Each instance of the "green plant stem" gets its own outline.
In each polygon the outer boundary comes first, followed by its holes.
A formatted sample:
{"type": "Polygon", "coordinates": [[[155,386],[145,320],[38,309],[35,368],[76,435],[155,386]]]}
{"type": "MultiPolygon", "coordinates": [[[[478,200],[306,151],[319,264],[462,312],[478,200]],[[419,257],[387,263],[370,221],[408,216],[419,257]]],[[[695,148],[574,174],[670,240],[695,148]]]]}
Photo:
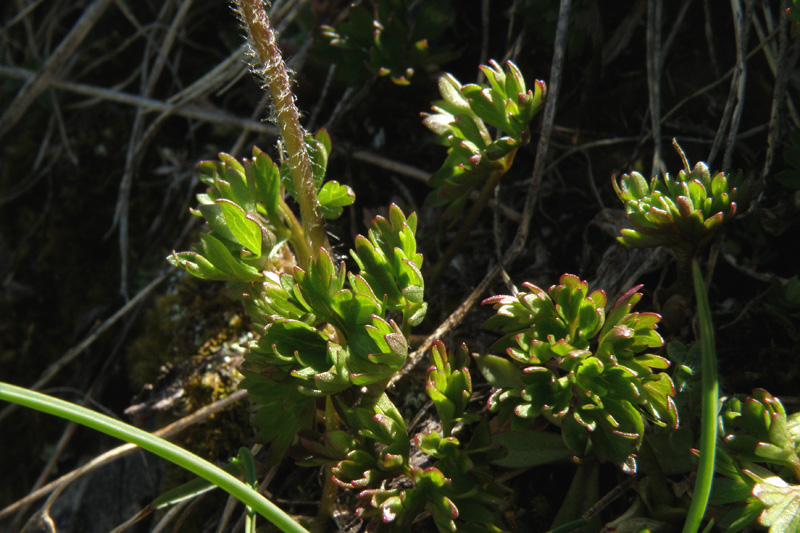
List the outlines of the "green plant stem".
{"type": "Polygon", "coordinates": [[[515,149],[500,160],[502,167],[491,173],[484,185],[478,198],[471,208],[467,216],[462,223],[459,231],[433,268],[430,278],[426,283],[434,284],[439,280],[445,269],[455,255],[491,198],[496,187],[502,177],[510,168],[517,150],[515,149]]]}
{"type": "MultiPolygon", "coordinates": [[[[312,528],[312,533],[324,533],[327,529],[327,525],[330,518],[333,514],[336,497],[338,490],[338,486],[333,480],[332,464],[328,464],[323,467],[324,480],[323,485],[319,508],[314,526],[312,528]]],[[[325,397],[325,423],[326,431],[334,431],[339,429],[340,423],[340,419],[335,409],[331,396],[325,397]]]]}
{"type": "MultiPolygon", "coordinates": [[[[320,210],[306,145],[304,132],[299,120],[299,112],[295,104],[288,74],[266,12],[262,0],[237,0],[243,24],[248,32],[257,60],[261,66],[261,74],[270,91],[278,123],[288,156],[293,179],[297,193],[303,227],[314,257],[318,255],[319,249],[323,248],[330,253],[331,249],[320,210]]],[[[301,257],[299,262],[305,265],[307,258],[301,257]]]]}
{"type": "Polygon", "coordinates": [[[701,365],[702,377],[702,410],[699,463],[694,493],[683,531],[685,533],[694,533],[698,531],[705,513],[711,489],[714,469],[717,434],[717,419],[719,407],[719,389],[714,334],[709,302],[702,274],[695,258],[692,262],[692,272],[698,310],[702,353],[701,365]]]}
{"type": "Polygon", "coordinates": [[[238,499],[261,515],[284,532],[309,533],[287,514],[246,484],[214,465],[178,446],[144,431],[101,414],[74,404],[17,386],[0,382],[0,400],[7,401],[57,416],[75,422],[136,445],[161,457],[209,481],[238,499]]]}
{"type": "Polygon", "coordinates": [[[305,235],[305,231],[291,210],[282,197],[279,201],[278,208],[283,218],[289,227],[291,234],[290,241],[294,248],[296,257],[299,265],[303,268],[307,267],[308,260],[313,254],[305,235]]]}

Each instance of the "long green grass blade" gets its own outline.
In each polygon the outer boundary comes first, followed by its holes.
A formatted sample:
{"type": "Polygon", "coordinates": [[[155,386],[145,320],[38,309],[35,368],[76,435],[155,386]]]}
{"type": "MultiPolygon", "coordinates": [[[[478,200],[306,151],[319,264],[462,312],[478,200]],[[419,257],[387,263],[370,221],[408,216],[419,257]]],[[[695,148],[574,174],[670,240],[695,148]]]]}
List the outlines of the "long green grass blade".
{"type": "Polygon", "coordinates": [[[50,414],[81,424],[138,446],[159,456],[208,480],[238,499],[283,531],[289,533],[309,533],[305,529],[283,511],[250,487],[223,470],[184,449],[165,440],[134,427],[93,411],[56,398],[6,383],[0,381],[0,400],[11,402],[50,414]]]}
{"type": "Polygon", "coordinates": [[[682,533],[696,533],[699,529],[707,506],[713,478],[717,436],[717,419],[719,408],[719,385],[717,375],[717,365],[714,334],[709,302],[702,275],[697,261],[693,258],[692,269],[699,318],[702,354],[701,361],[702,383],[702,410],[699,463],[694,493],[687,518],[682,533]]]}

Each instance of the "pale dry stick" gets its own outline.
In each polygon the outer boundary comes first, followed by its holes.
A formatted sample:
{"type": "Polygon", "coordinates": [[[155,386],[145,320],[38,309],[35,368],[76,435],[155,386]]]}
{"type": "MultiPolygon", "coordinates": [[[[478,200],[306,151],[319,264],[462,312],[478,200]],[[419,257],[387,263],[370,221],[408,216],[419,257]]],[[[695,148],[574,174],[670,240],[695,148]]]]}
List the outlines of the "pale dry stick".
{"type": "Polygon", "coordinates": [[[665,67],[666,58],[673,43],[679,31],[691,5],[693,0],[686,0],[683,4],[677,16],[674,21],[670,21],[670,25],[672,28],[667,38],[666,38],[661,46],[660,63],[659,68],[662,73],[665,67]]]}
{"type": "MultiPolygon", "coordinates": [[[[729,78],[734,75],[737,69],[733,67],[726,72],[723,76],[711,83],[699,89],[690,95],[684,98],[669,110],[662,118],[661,123],[662,125],[685,105],[693,99],[706,93],[722,83],[729,78]]],[[[777,36],[777,30],[769,35],[765,41],[754,48],[745,58],[747,61],[755,55],[768,43],[777,36]]],[[[652,136],[652,131],[647,131],[644,136],[640,138],[639,147],[643,146],[652,136]]]]}
{"type": "Polygon", "coordinates": [[[217,89],[231,79],[237,77],[241,69],[246,73],[246,68],[239,67],[239,62],[244,56],[244,50],[241,48],[231,54],[210,71],[184,89],[170,97],[167,102],[173,105],[170,109],[162,111],[158,116],[153,119],[141,135],[133,158],[137,163],[143,159],[145,152],[151,141],[159,131],[164,121],[183,106],[217,89]]]}
{"type": "MultiPolygon", "coordinates": [[[[777,52],[775,43],[772,43],[764,48],[764,56],[771,71],[775,76],[776,72],[776,58],[777,52]]],[[[762,4],[762,13],[764,14],[766,26],[769,32],[773,31],[775,27],[770,11],[770,6],[762,4]]],[[[758,16],[754,14],[752,18],[753,26],[760,41],[763,40],[766,33],[763,28],[758,16]]],[[[779,0],[779,10],[782,11],[789,5],[781,0],[779,0]],[[782,8],[780,4],[786,4],[782,8]]],[[[777,46],[780,46],[780,35],[779,42],[777,46]]],[[[783,17],[779,18],[783,21],[783,17]]]]}
{"type": "MultiPolygon", "coordinates": [[[[128,300],[129,227],[129,217],[130,199],[132,183],[143,153],[141,149],[144,129],[144,116],[139,109],[134,119],[128,146],[122,178],[120,182],[118,196],[113,219],[108,234],[118,227],[118,232],[120,259],[120,293],[128,300]]],[[[183,22],[192,4],[192,0],[184,0],[180,5],[163,39],[159,44],[157,57],[152,68],[149,72],[144,68],[142,83],[144,96],[150,96],[153,92],[162,72],[177,35],[178,29],[183,26],[183,22]]],[[[165,3],[162,14],[166,14],[169,3],[165,3]]]]}
{"type": "MultiPolygon", "coordinates": [[[[81,79],[90,76],[94,71],[110,61],[118,60],[121,54],[123,54],[127,49],[140,41],[152,24],[144,26],[136,26],[135,31],[125,37],[123,41],[113,49],[109,49],[106,53],[97,55],[92,58],[79,70],[74,73],[72,79],[81,79]]],[[[120,89],[129,85],[141,77],[141,72],[145,65],[139,64],[131,67],[128,76],[110,88],[114,89],[120,89]]]]}
{"type": "MultiPolygon", "coordinates": [[[[276,21],[286,16],[290,10],[297,10],[307,3],[308,0],[296,1],[298,0],[290,0],[283,2],[280,0],[274,0],[269,9],[269,15],[272,21],[276,21]]],[[[279,26],[275,26],[279,36],[282,31],[284,29],[279,26]]]]}
{"type": "MultiPolygon", "coordinates": [[[[50,475],[57,462],[61,457],[65,450],[70,440],[79,424],[73,422],[69,422],[56,445],[53,452],[30,490],[34,491],[40,488],[45,482],[50,475]]],[[[23,506],[18,511],[16,516],[11,522],[10,530],[16,531],[20,522],[29,506],[23,506]]]]}
{"type": "Polygon", "coordinates": [[[312,131],[313,130],[322,108],[322,105],[327,97],[337,69],[337,64],[335,63],[329,66],[327,74],[321,90],[307,122],[307,128],[312,131]]]}
{"type": "MultiPolygon", "coordinates": [[[[772,46],[764,46],[765,57],[776,81],[776,85],[785,84],[788,79],[788,75],[796,62],[786,58],[788,43],[788,34],[787,27],[792,24],[784,12],[789,4],[785,1],[783,7],[779,6],[778,24],[777,28],[773,20],[769,5],[762,5],[767,22],[767,28],[770,34],[777,31],[779,41],[777,50],[772,46]],[[778,80],[782,76],[786,80],[778,80]]],[[[800,127],[800,118],[790,94],[784,90],[782,99],[785,99],[790,117],[794,125],[800,127]]],[[[764,41],[766,34],[757,17],[752,18],[760,43],[764,41]]],[[[791,46],[792,50],[796,50],[795,46],[791,46]]],[[[796,44],[796,40],[792,40],[793,44],[796,44]]],[[[773,98],[773,107],[776,102],[773,98]]]]}
{"type": "Polygon", "coordinates": [[[622,20],[612,35],[606,41],[602,53],[602,63],[603,67],[608,65],[624,51],[629,49],[629,44],[634,32],[638,30],[641,18],[644,16],[647,8],[647,2],[640,0],[634,4],[633,8],[629,12],[622,20]]]}
{"type": "Polygon", "coordinates": [[[508,11],[509,15],[509,21],[507,26],[506,43],[506,49],[510,49],[513,35],[514,35],[514,31],[515,15],[517,11],[517,7],[520,0],[514,0],[510,10],[508,11]]]}
{"type": "Polygon", "coordinates": [[[9,203],[23,195],[37,184],[59,162],[61,153],[63,150],[63,146],[55,146],[52,151],[48,150],[50,139],[55,128],[55,120],[51,117],[43,140],[40,146],[30,174],[22,179],[20,184],[9,191],[0,196],[0,206],[9,203]],[[47,155],[47,163],[43,168],[39,168],[44,160],[44,155],[47,155]]]}
{"type": "MultiPolygon", "coordinates": [[[[126,444],[117,447],[93,459],[84,465],[53,481],[0,511],[0,520],[4,519],[21,507],[29,504],[41,498],[55,490],[75,480],[81,476],[97,468],[136,451],[138,447],[132,444],[126,444]]],[[[167,439],[178,434],[187,428],[200,422],[245,398],[248,394],[246,390],[241,389],[207,406],[203,407],[195,412],[153,433],[156,436],[167,439]]]]}
{"type": "MultiPolygon", "coordinates": [[[[145,297],[171,274],[172,270],[166,270],[155,279],[124,305],[115,313],[94,330],[80,343],[67,351],[61,358],[49,366],[35,383],[28,388],[35,391],[40,389],[52,380],[56,374],[75,359],[101,335],[142,301],[145,297]]],[[[0,413],[0,422],[16,409],[17,404],[9,404],[0,413]]]]}
{"type": "Polygon", "coordinates": [[[244,45],[233,52],[208,72],[185,88],[171,96],[166,102],[175,106],[169,110],[165,110],[160,113],[164,114],[175,113],[181,106],[190,102],[204,97],[214,91],[219,90],[221,86],[244,75],[248,69],[242,63],[245,57],[245,49],[244,45]]]}
{"type": "Polygon", "coordinates": [[[408,358],[402,369],[390,379],[388,386],[392,386],[415,368],[418,363],[423,359],[435,340],[439,339],[460,322],[466,314],[504,268],[510,266],[522,251],[527,240],[530,223],[537,200],[545,167],[560,86],[560,80],[567,34],[570,6],[570,0],[560,0],[559,11],[549,83],[542,124],[532,178],[530,182],[522,215],[522,220],[513,241],[504,255],[502,262],[494,265],[479,284],[459,306],[408,358]]]}
{"type": "Polygon", "coordinates": [[[741,48],[738,44],[741,38],[740,31],[743,25],[741,7],[738,0],[731,0],[731,8],[733,12],[734,24],[734,33],[737,40],[737,63],[733,68],[733,78],[730,85],[728,97],[725,104],[722,117],[714,139],[710,153],[706,160],[707,164],[711,164],[722,146],[724,136],[729,130],[729,125],[733,116],[736,98],[741,79],[743,74],[741,58],[739,55],[741,48]]]}
{"type": "Polygon", "coordinates": [[[79,161],[77,156],[72,148],[66,128],[65,121],[61,109],[61,105],[59,104],[57,99],[53,99],[52,103],[53,109],[53,116],[55,119],[61,139],[61,144],[64,148],[66,156],[72,165],[78,166],[79,161]]]}
{"type": "Polygon", "coordinates": [[[46,90],[52,80],[71,56],[107,8],[111,0],[94,0],[84,11],[69,33],[67,34],[34,77],[23,86],[0,118],[0,139],[4,136],[21,118],[30,106],[42,92],[46,90]]]}
{"type": "Polygon", "coordinates": [[[662,0],[648,0],[647,7],[646,54],[646,66],[648,85],[648,91],[651,125],[654,147],[652,166],[652,175],[657,175],[663,173],[663,162],[661,158],[661,100],[660,96],[661,74],[661,68],[663,61],[661,54],[661,36],[662,0]]]}
{"type": "MultiPolygon", "coordinates": [[[[165,530],[171,521],[187,507],[191,503],[196,499],[194,498],[180,502],[167,511],[155,526],[151,533],[159,533],[165,530]]],[[[123,531],[125,530],[118,527],[116,531],[123,531]]],[[[178,531],[177,526],[174,531],[178,531]]]]}
{"type": "Polygon", "coordinates": [[[325,123],[323,127],[329,131],[333,129],[335,125],[350,109],[354,108],[359,101],[369,94],[373,86],[377,80],[377,76],[373,76],[359,87],[348,87],[344,92],[325,123]]]}
{"type": "MultiPolygon", "coordinates": [[[[22,22],[26,40],[26,44],[21,46],[25,51],[26,55],[25,60],[32,60],[38,63],[42,60],[42,54],[45,50],[40,50],[42,44],[39,39],[37,39],[33,24],[30,18],[26,16],[22,22]]],[[[19,9],[24,4],[25,0],[14,0],[19,9]]],[[[47,47],[46,51],[49,52],[51,48],[47,47]]]]}
{"type": "MultiPolygon", "coordinates": [[[[254,108],[250,116],[251,120],[256,121],[258,117],[263,116],[264,111],[268,108],[270,96],[267,92],[264,91],[259,101],[254,108]]],[[[230,154],[235,157],[238,157],[245,145],[245,143],[250,132],[247,130],[243,130],[239,135],[233,145],[230,154]]],[[[278,128],[273,126],[274,130],[274,136],[277,137],[279,136],[278,128]]]]}
{"type": "Polygon", "coordinates": [[[781,144],[781,123],[783,106],[787,104],[791,110],[792,102],[787,92],[789,75],[800,56],[800,43],[795,39],[790,47],[788,40],[788,20],[780,24],[779,46],[775,86],[774,87],[768,134],[767,152],[761,178],[764,182],[771,169],[775,154],[781,144]]]}
{"type": "MultiPolygon", "coordinates": [[[[97,385],[102,382],[104,376],[115,360],[120,349],[124,344],[131,326],[136,320],[140,308],[136,308],[128,317],[121,333],[117,335],[115,345],[105,360],[94,382],[87,391],[77,391],[82,397],[78,405],[83,406],[90,404],[97,410],[110,416],[114,416],[110,411],[92,399],[97,385]]],[[[29,490],[33,492],[40,488],[50,475],[51,471],[60,459],[77,427],[78,423],[70,422],[66,427],[47,463],[34,484],[29,490]]],[[[27,505],[19,510],[11,525],[11,529],[15,530],[18,523],[22,518],[27,509],[27,505]]],[[[49,510],[50,505],[56,500],[63,487],[52,493],[44,507],[45,510],[49,510]]]]}
{"type": "Polygon", "coordinates": [[[3,34],[7,34],[8,30],[18,22],[23,19],[39,5],[44,0],[34,0],[26,5],[13,17],[8,22],[3,25],[2,32],[3,34]]]}
{"type": "Polygon", "coordinates": [[[703,5],[705,20],[704,29],[709,56],[709,60],[712,66],[713,71],[716,76],[719,76],[719,65],[716,59],[716,55],[714,47],[714,41],[713,30],[711,24],[713,18],[709,4],[709,0],[703,0],[703,5]]]}
{"type": "Polygon", "coordinates": [[[745,58],[751,24],[753,18],[754,0],[745,0],[745,11],[742,17],[738,16],[741,11],[741,0],[731,0],[732,5],[738,5],[734,19],[737,27],[737,63],[741,73],[737,88],[737,101],[734,110],[723,159],[722,168],[726,170],[731,168],[734,147],[744,108],[745,98],[745,87],[747,75],[747,64],[745,58]]]}
{"type": "MultiPolygon", "coordinates": [[[[553,146],[559,148],[564,149],[564,152],[560,155],[545,169],[544,173],[547,174],[553,170],[564,160],[570,157],[576,153],[580,153],[593,148],[603,148],[619,144],[640,142],[641,136],[630,136],[628,137],[617,137],[592,141],[576,146],[568,146],[553,142],[553,146]]],[[[559,129],[556,125],[554,129],[559,129]]]]}
{"type": "MultiPolygon", "coordinates": [[[[195,106],[180,106],[168,103],[164,101],[91,85],[59,80],[51,82],[51,88],[67,91],[86,96],[141,108],[145,112],[151,111],[172,112],[181,116],[201,121],[217,124],[227,124],[246,130],[272,136],[278,136],[279,132],[276,126],[258,121],[236,116],[220,110],[203,108],[195,106]]],[[[0,75],[16,79],[29,79],[35,76],[34,72],[22,68],[0,65],[0,75]]]]}

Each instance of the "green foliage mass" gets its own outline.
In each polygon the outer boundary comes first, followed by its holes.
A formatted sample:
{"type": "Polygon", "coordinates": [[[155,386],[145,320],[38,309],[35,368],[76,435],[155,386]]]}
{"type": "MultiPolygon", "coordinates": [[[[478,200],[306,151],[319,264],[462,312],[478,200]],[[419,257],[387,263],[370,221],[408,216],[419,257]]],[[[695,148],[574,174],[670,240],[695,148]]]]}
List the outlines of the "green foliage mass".
{"type": "Polygon", "coordinates": [[[565,443],[579,457],[592,455],[621,464],[631,461],[642,441],[647,419],[661,426],[677,427],[678,415],[673,400],[674,386],[668,373],[654,372],[669,367],[668,360],[646,351],[662,346],[663,341],[656,331],[659,315],[630,311],[641,298],[635,286],[614,304],[607,307],[605,294],[600,289],[588,295],[588,283],[565,273],[558,284],[545,291],[531,284],[524,284],[525,290],[516,295],[501,295],[485,299],[484,304],[492,304],[497,313],[485,323],[485,327],[499,330],[505,335],[493,345],[493,349],[506,354],[509,358],[487,355],[477,359],[485,378],[496,388],[489,400],[489,410],[499,413],[501,420],[511,419],[512,427],[523,429],[540,415],[560,426],[565,443]]]}
{"type": "Polygon", "coordinates": [[[508,171],[518,148],[527,144],[530,139],[529,123],[541,109],[546,95],[546,84],[540,80],[535,81],[533,88],[529,89],[518,67],[508,60],[506,72],[495,60],[488,65],[480,66],[481,70],[488,80],[488,84],[462,84],[449,73],[439,79],[439,89],[443,99],[435,102],[432,108],[433,113],[424,115],[423,123],[436,134],[439,143],[448,147],[448,155],[441,168],[431,176],[430,185],[435,188],[429,198],[430,204],[445,208],[442,216],[446,220],[453,220],[461,213],[472,191],[508,171]],[[488,130],[495,127],[502,134],[495,139],[488,130]]]}

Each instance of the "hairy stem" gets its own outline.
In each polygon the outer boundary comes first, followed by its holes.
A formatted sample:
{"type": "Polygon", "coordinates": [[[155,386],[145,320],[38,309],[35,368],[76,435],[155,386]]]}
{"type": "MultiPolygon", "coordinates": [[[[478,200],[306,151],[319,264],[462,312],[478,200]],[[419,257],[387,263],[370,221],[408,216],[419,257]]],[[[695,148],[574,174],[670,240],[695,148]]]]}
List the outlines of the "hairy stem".
{"type": "MultiPolygon", "coordinates": [[[[298,110],[294,102],[295,98],[291,90],[289,77],[266,12],[262,0],[236,0],[243,24],[250,38],[256,59],[261,66],[264,80],[270,91],[281,134],[287,151],[294,184],[298,195],[298,200],[303,227],[314,257],[318,255],[320,248],[331,251],[320,209],[304,136],[305,132],[300,124],[298,110]]],[[[305,265],[309,257],[298,257],[299,264],[305,265]]]]}
{"type": "Polygon", "coordinates": [[[305,268],[309,257],[311,257],[313,253],[306,238],[306,235],[304,230],[294,214],[282,198],[278,202],[278,209],[284,220],[289,227],[291,232],[290,241],[295,251],[295,255],[301,267],[305,268]]]}

